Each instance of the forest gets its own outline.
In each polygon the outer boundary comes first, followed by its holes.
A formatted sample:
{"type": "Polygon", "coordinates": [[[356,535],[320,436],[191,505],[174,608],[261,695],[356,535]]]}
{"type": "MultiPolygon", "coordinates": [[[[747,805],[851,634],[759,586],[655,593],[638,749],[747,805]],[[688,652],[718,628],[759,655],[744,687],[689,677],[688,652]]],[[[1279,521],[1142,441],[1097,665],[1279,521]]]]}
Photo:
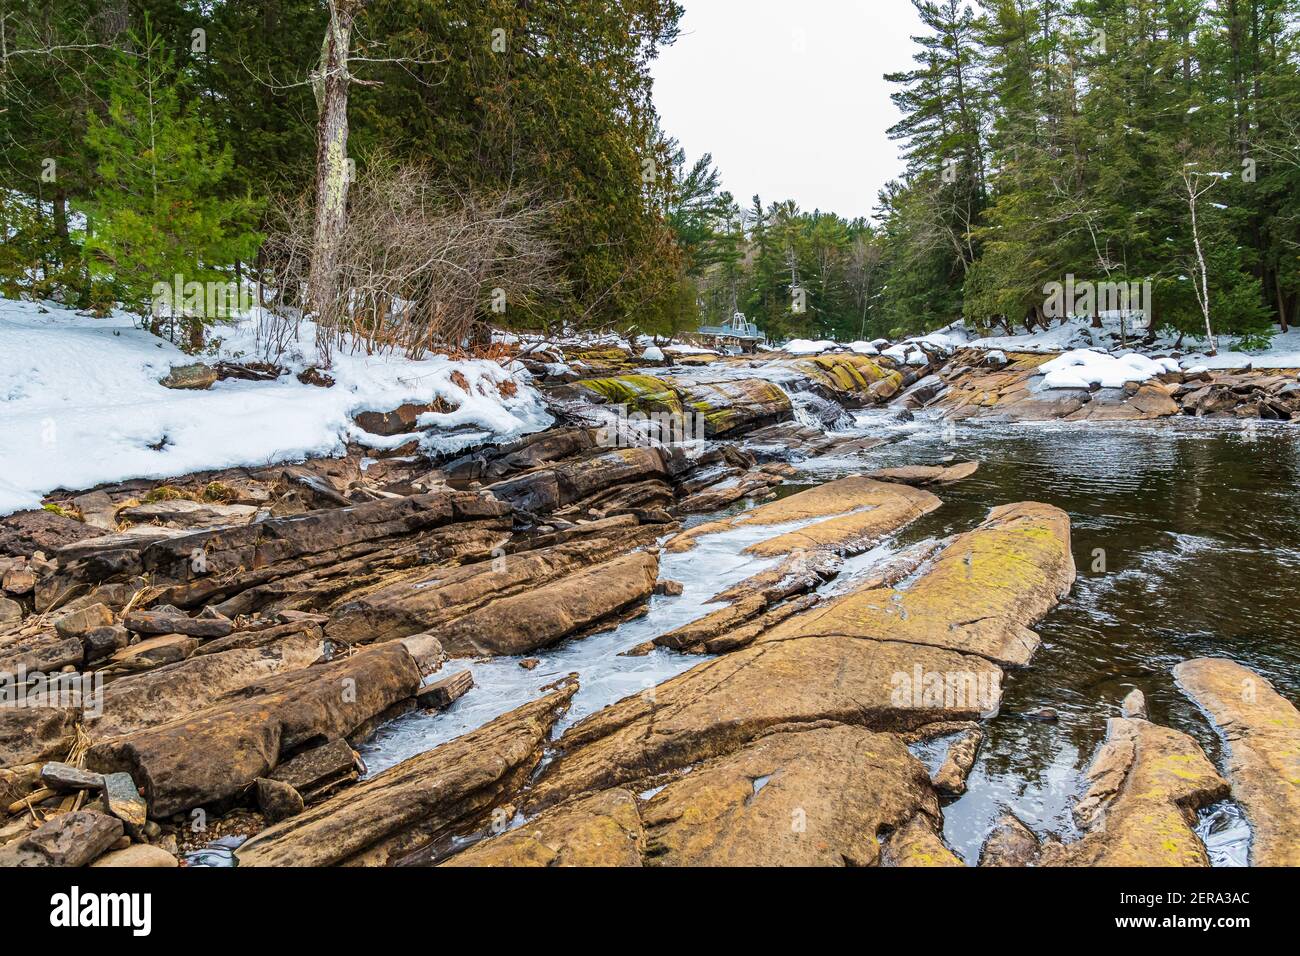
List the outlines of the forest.
{"type": "Polygon", "coordinates": [[[930,331],[963,317],[978,330],[1047,327],[1048,284],[1076,280],[1148,285],[1152,325],[1203,338],[1225,332],[1257,345],[1293,324],[1300,290],[1300,1],[1272,0],[913,0],[925,29],[913,39],[915,68],[887,76],[901,118],[891,130],[907,162],[870,211],[807,210],[777,197],[736,198],[710,156],[689,157],[656,115],[650,65],[677,33],[683,9],[673,0],[540,4],[493,0],[266,0],[6,3],[0,9],[0,292],[103,311],[119,302],[173,338],[201,349],[211,309],[158,307],[158,282],[256,280],[281,309],[314,312],[324,325],[404,348],[471,341],[489,326],[676,334],[744,312],[775,342],[798,336],[846,341],[930,331]],[[343,151],[330,151],[324,133],[342,121],[343,151]]]}

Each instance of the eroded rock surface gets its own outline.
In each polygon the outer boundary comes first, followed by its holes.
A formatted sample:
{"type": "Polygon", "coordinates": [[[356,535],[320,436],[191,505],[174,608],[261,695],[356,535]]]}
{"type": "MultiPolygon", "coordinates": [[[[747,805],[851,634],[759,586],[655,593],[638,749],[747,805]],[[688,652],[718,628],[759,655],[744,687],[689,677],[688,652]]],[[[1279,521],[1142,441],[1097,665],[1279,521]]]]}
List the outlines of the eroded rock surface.
{"type": "Polygon", "coordinates": [[[1180,688],[1205,711],[1228,742],[1228,768],[1234,797],[1241,805],[1252,828],[1251,862],[1263,866],[1300,866],[1300,712],[1274,689],[1270,682],[1253,671],[1228,659],[1200,658],[1179,663],[1173,672],[1180,688]]]}

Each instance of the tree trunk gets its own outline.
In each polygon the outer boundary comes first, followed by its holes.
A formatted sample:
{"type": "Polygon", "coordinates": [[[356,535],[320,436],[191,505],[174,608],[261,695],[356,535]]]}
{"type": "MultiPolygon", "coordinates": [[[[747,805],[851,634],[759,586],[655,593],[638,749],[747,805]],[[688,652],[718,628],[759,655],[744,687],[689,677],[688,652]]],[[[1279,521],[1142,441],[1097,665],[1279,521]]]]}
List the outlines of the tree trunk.
{"type": "Polygon", "coordinates": [[[314,231],[308,278],[307,304],[322,324],[329,324],[335,317],[339,277],[338,249],[346,224],[346,205],[349,173],[347,160],[348,122],[347,110],[350,79],[348,67],[352,26],[355,16],[366,0],[329,0],[330,17],[322,47],[321,60],[315,82],[318,112],[314,231]]]}

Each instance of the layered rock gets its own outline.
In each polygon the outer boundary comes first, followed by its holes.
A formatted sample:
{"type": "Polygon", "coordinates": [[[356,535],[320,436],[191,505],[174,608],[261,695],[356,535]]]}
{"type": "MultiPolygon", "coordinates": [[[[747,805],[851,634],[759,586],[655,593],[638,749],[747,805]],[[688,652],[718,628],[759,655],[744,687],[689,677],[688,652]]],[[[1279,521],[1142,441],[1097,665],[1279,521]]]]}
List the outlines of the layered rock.
{"type": "Polygon", "coordinates": [[[1300,866],[1300,711],[1277,692],[1270,682],[1250,669],[1224,658],[1200,658],[1179,663],[1173,670],[1178,685],[1210,718],[1227,741],[1227,769],[1231,779],[1233,797],[1243,808],[1252,829],[1251,859],[1255,866],[1300,866]]]}
{"type": "Polygon", "coordinates": [[[514,794],[535,769],[554,724],[567,708],[578,686],[573,682],[504,715],[473,732],[391,767],[357,786],[268,829],[246,842],[236,854],[240,866],[387,865],[432,844],[444,835],[480,825],[486,815],[514,794]]]}
{"type": "Polygon", "coordinates": [[[859,477],[849,477],[830,482],[760,506],[744,513],[699,525],[669,540],[664,547],[671,552],[682,552],[690,549],[703,536],[741,528],[774,527],[773,536],[746,547],[745,552],[760,557],[774,557],[801,550],[822,549],[841,554],[852,554],[867,550],[884,537],[897,531],[940,505],[940,500],[929,492],[900,485],[859,477]],[[795,529],[780,533],[780,525],[796,525],[795,529]]]}

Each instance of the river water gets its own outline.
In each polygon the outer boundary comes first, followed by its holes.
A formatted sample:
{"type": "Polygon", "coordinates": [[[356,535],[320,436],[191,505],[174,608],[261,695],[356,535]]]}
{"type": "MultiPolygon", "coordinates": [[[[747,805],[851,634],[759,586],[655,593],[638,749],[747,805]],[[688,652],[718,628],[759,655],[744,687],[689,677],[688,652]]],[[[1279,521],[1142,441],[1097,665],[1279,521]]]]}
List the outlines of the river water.
{"type": "MultiPolygon", "coordinates": [[[[858,413],[855,431],[897,439],[860,457],[812,459],[782,493],[878,467],[975,459],[981,468],[971,479],[936,491],[945,504],[872,552],[852,560],[830,589],[842,590],[871,565],[915,542],[971,529],[996,505],[1027,499],[1054,504],[1070,514],[1078,579],[1070,595],[1036,627],[1044,642],[1028,668],[1007,673],[1001,713],[985,723],[985,740],[965,795],[945,805],[945,839],[971,864],[999,814],[1010,808],[1036,831],[1074,838],[1071,808],[1085,788],[1084,773],[1126,693],[1135,686],[1145,692],[1152,720],[1190,733],[1220,762],[1222,745],[1205,719],[1175,688],[1170,671],[1181,659],[1225,655],[1259,671],[1292,700],[1300,699],[1300,597],[1300,513],[1295,504],[1300,448],[1297,430],[1287,426],[1176,423],[1120,425],[965,423],[954,427],[926,417],[902,423],[888,413],[858,413]],[[1044,707],[1055,710],[1059,719],[1048,723],[1021,715],[1044,707]]],[[[540,652],[536,668],[525,671],[517,657],[448,665],[448,671],[469,665],[477,687],[442,715],[412,714],[385,727],[362,751],[372,773],[474,728],[537,695],[542,684],[578,672],[583,687],[564,725],[699,663],[700,658],[658,650],[645,657],[620,657],[619,652],[710,611],[707,597],[766,566],[738,555],[754,531],[712,536],[686,555],[665,555],[660,575],[686,585],[680,598],[653,598],[648,614],[617,629],[540,652]]],[[[1230,802],[1203,812],[1201,831],[1217,864],[1243,863],[1249,832],[1230,802]]],[[[944,750],[941,745],[917,749],[922,758],[937,762],[944,750]]]]}

